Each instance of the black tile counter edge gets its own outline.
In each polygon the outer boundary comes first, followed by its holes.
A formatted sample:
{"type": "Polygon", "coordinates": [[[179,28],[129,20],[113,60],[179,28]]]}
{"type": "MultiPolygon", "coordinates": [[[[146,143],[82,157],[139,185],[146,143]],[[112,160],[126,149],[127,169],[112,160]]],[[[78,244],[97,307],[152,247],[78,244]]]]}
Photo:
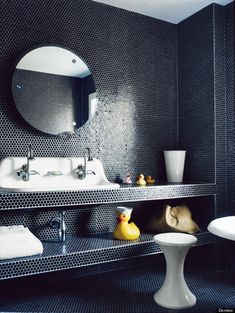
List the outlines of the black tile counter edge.
{"type": "Polygon", "coordinates": [[[121,186],[120,188],[110,189],[106,189],[70,191],[33,192],[9,193],[5,192],[0,194],[0,204],[1,202],[0,210],[18,209],[39,208],[73,206],[98,204],[113,203],[130,202],[154,200],[159,200],[177,198],[189,197],[204,196],[216,194],[217,190],[216,184],[212,183],[192,183],[188,184],[169,184],[149,186],[140,187],[136,186],[121,186]]]}

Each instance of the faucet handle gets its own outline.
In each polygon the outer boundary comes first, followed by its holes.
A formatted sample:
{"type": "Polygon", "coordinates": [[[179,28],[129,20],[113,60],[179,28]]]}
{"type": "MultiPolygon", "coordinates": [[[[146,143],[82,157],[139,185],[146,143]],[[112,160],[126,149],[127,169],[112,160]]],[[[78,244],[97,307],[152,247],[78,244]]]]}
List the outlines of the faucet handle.
{"type": "Polygon", "coordinates": [[[30,170],[29,173],[31,175],[40,175],[40,173],[35,170],[30,170]]]}
{"type": "Polygon", "coordinates": [[[27,172],[28,168],[28,165],[26,164],[24,164],[23,163],[22,168],[20,172],[27,172]]]}
{"type": "Polygon", "coordinates": [[[96,173],[95,172],[91,170],[87,170],[86,173],[87,174],[91,174],[96,175],[96,173]]]}
{"type": "Polygon", "coordinates": [[[78,178],[80,179],[84,179],[85,177],[86,171],[86,167],[82,165],[78,165],[77,169],[75,170],[75,174],[76,173],[78,178]]]}
{"type": "Polygon", "coordinates": [[[20,171],[17,171],[17,176],[21,177],[23,181],[28,181],[29,179],[29,173],[28,172],[23,170],[22,168],[20,171]]]}
{"type": "Polygon", "coordinates": [[[59,229],[60,227],[61,222],[60,217],[53,217],[49,222],[50,227],[53,229],[59,229]]]}

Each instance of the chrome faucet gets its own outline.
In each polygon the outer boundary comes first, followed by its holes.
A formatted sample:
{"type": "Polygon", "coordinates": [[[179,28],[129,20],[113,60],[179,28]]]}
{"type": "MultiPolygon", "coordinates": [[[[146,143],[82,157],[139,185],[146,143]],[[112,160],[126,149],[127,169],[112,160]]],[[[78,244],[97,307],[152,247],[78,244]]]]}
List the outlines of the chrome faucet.
{"type": "Polygon", "coordinates": [[[65,218],[65,213],[64,211],[60,211],[59,216],[55,217],[50,220],[49,224],[51,228],[59,230],[58,231],[58,238],[60,242],[65,242],[66,238],[66,228],[65,221],[64,216],[65,218]]]}
{"type": "Polygon", "coordinates": [[[19,171],[17,173],[18,176],[23,177],[21,178],[25,181],[29,181],[30,177],[30,175],[34,175],[39,174],[38,172],[34,170],[30,170],[30,165],[31,161],[35,160],[34,155],[33,157],[33,152],[31,144],[29,144],[27,151],[27,163],[22,165],[22,169],[19,171]]]}
{"type": "Polygon", "coordinates": [[[78,179],[82,180],[85,179],[86,175],[88,174],[92,174],[96,175],[97,174],[93,171],[87,171],[87,162],[93,161],[93,159],[91,155],[91,149],[89,148],[85,148],[84,153],[84,165],[81,164],[77,166],[76,173],[78,177],[78,179]]]}

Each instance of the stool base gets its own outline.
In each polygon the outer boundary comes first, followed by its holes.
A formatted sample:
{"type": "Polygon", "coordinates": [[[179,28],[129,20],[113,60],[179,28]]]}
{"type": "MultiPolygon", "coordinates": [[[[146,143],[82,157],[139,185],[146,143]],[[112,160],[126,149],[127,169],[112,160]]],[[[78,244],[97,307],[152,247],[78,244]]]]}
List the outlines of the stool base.
{"type": "Polygon", "coordinates": [[[187,287],[187,293],[186,290],[179,290],[177,285],[174,295],[169,295],[169,289],[164,288],[164,284],[161,289],[157,292],[155,293],[154,297],[154,301],[159,305],[165,308],[172,309],[184,309],[189,308],[195,305],[196,303],[196,298],[187,287]]]}
{"type": "Polygon", "coordinates": [[[165,280],[161,288],[155,293],[154,297],[154,301],[159,305],[166,308],[173,309],[182,309],[189,308],[195,305],[196,301],[196,297],[189,289],[184,278],[184,263],[186,255],[190,248],[197,240],[197,238],[191,235],[185,234],[173,233],[158,234],[154,238],[163,252],[165,257],[166,263],[166,273],[165,280]]]}

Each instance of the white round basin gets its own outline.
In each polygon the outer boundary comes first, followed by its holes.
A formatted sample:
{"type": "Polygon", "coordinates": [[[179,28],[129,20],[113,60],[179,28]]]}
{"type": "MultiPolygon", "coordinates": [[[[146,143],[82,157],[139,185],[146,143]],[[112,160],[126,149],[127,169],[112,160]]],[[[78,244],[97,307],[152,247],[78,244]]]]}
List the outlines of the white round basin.
{"type": "Polygon", "coordinates": [[[235,241],[235,216],[226,216],[228,217],[224,217],[213,220],[208,226],[208,231],[217,236],[235,241]]]}

